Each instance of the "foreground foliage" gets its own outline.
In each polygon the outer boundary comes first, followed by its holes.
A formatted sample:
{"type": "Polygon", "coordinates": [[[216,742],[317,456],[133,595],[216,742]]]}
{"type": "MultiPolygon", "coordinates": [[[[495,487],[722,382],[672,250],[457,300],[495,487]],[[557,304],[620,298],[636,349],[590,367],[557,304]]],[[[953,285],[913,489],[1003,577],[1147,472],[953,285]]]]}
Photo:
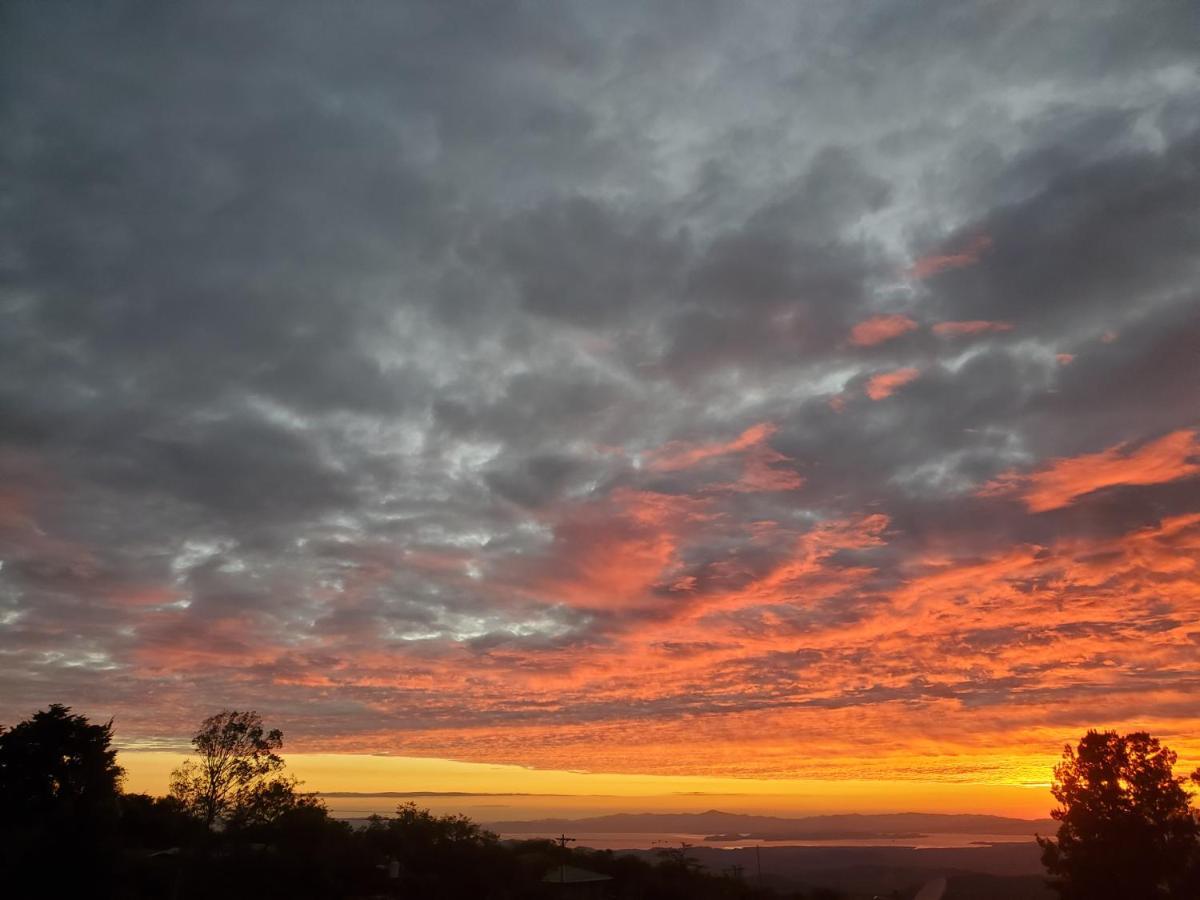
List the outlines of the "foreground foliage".
{"type": "MultiPolygon", "coordinates": [[[[1200,897],[1200,822],[1191,802],[1186,779],[1173,773],[1178,756],[1144,731],[1122,736],[1114,732],[1089,731],[1075,748],[1065,747],[1062,762],[1055,768],[1052,792],[1060,806],[1050,814],[1061,823],[1055,839],[1040,839],[1044,863],[1062,900],[1195,900],[1200,897]]],[[[1200,771],[1191,778],[1200,782],[1200,771]]]]}
{"type": "Polygon", "coordinates": [[[113,832],[120,819],[120,787],[123,774],[111,745],[112,723],[91,725],[85,717],[72,714],[68,707],[56,704],[9,729],[0,731],[0,866],[9,882],[16,872],[47,873],[61,885],[63,894],[86,887],[97,873],[102,880],[112,871],[118,845],[113,832]]]}

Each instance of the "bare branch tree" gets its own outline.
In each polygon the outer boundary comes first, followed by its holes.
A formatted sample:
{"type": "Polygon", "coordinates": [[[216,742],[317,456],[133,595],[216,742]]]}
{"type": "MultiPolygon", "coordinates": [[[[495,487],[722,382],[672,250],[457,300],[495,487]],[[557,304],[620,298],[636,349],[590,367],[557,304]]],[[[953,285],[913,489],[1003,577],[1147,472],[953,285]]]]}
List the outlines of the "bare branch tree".
{"type": "Polygon", "coordinates": [[[182,802],[210,828],[237,807],[240,800],[255,794],[270,777],[284,767],[284,761],[276,753],[282,746],[282,732],[277,729],[266,732],[258,712],[226,710],[205,719],[192,741],[200,759],[187,761],[171,775],[171,794],[182,802]]]}

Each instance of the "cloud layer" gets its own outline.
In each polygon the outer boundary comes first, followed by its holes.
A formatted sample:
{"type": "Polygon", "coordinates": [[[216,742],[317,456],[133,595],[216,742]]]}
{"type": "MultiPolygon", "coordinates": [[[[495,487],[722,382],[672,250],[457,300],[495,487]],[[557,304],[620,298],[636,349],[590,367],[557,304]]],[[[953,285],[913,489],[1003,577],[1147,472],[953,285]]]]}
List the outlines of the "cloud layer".
{"type": "Polygon", "coordinates": [[[116,3],[15,5],[0,36],[0,587],[0,720],[56,700],[116,719],[129,742],[176,741],[214,707],[254,705],[303,749],[398,753],[607,771],[1019,780],[1087,725],[1150,726],[1180,748],[1200,753],[1200,427],[1196,346],[1200,333],[1200,23],[1186,4],[1097,3],[641,4],[175,4],[157,11],[116,3]]]}

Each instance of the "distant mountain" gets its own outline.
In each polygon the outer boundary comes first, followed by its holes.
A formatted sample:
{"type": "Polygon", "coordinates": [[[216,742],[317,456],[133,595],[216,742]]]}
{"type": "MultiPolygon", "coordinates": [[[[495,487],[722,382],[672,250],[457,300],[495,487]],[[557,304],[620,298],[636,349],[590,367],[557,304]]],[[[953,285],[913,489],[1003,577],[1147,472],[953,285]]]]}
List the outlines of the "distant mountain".
{"type": "Polygon", "coordinates": [[[316,792],[320,797],[333,798],[452,798],[479,797],[546,797],[551,798],[572,797],[576,795],[552,794],[542,794],[511,792],[440,791],[380,791],[370,792],[333,791],[329,792],[316,792]]]}
{"type": "Polygon", "coordinates": [[[507,834],[538,833],[568,829],[584,832],[617,833],[640,833],[651,832],[735,835],[751,835],[759,839],[827,839],[831,834],[839,837],[930,834],[981,834],[1016,835],[1053,834],[1058,824],[1050,819],[1029,820],[988,815],[912,813],[884,814],[844,814],[790,818],[730,813],[716,810],[698,813],[624,813],[576,819],[555,818],[521,821],[502,821],[486,823],[493,830],[507,834]]]}

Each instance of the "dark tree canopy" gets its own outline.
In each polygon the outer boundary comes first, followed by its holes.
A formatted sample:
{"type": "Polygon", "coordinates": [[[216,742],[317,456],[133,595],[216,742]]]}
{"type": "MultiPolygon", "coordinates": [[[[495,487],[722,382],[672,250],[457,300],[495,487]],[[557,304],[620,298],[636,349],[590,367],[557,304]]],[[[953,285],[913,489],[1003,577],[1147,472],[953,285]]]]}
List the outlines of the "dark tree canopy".
{"type": "Polygon", "coordinates": [[[84,716],[71,714],[70,707],[55,704],[6,731],[0,731],[0,808],[8,815],[30,819],[59,816],[77,819],[91,817],[111,810],[119,793],[124,770],[116,763],[116,751],[111,748],[112,721],[102,725],[90,723],[84,716]]]}
{"type": "Polygon", "coordinates": [[[5,874],[5,891],[12,896],[70,896],[105,873],[113,865],[112,843],[123,771],[111,746],[112,723],[94,724],[62,705],[56,704],[7,730],[0,730],[0,870],[5,874]],[[65,857],[73,861],[69,867],[60,864],[65,857]]]}
{"type": "Polygon", "coordinates": [[[203,836],[204,825],[190,814],[175,797],[157,797],[145,794],[123,794],[120,801],[120,836],[127,845],[141,848],[148,852],[160,851],[193,843],[203,836]]]}
{"type": "Polygon", "coordinates": [[[1198,828],[1184,778],[1173,775],[1177,755],[1144,731],[1129,734],[1089,731],[1075,748],[1065,747],[1062,762],[1055,768],[1052,792],[1060,806],[1050,813],[1060,824],[1056,839],[1039,839],[1045,864],[1052,877],[1052,884],[1064,900],[1136,900],[1193,899],[1185,885],[1196,848],[1198,828]]]}
{"type": "Polygon", "coordinates": [[[226,815],[226,823],[229,827],[245,829],[276,824],[305,810],[319,810],[323,816],[325,808],[323,802],[313,794],[298,791],[301,782],[292,775],[282,775],[266,779],[262,779],[236,792],[226,815]]]}

